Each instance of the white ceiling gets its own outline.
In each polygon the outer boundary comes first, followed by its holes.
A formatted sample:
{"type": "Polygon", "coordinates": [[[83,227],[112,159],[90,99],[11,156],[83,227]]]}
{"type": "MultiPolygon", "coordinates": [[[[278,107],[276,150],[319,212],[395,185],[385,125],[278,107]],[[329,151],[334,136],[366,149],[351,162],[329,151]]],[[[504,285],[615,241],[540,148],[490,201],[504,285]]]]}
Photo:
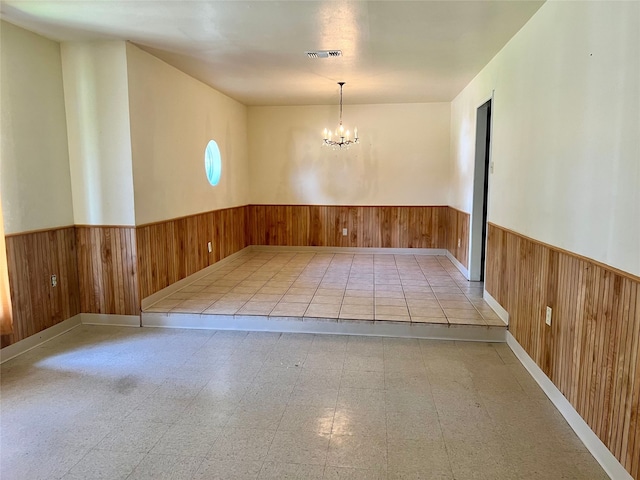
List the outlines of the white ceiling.
{"type": "Polygon", "coordinates": [[[81,0],[73,1],[1,0],[0,11],[3,19],[58,41],[102,39],[126,39],[169,63],[247,105],[276,105],[331,104],[337,101],[338,81],[345,81],[344,93],[345,103],[386,103],[450,101],[536,12],[543,1],[399,1],[299,1],[81,0]],[[304,51],[316,49],[341,49],[344,55],[338,58],[308,59],[304,51]]]}

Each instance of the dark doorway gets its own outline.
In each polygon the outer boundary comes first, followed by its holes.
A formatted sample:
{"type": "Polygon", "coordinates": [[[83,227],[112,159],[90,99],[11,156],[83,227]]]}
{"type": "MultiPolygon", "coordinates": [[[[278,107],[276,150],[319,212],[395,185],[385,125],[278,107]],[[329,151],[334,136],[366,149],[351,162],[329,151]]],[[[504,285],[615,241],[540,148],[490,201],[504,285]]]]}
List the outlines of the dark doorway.
{"type": "Polygon", "coordinates": [[[474,184],[473,204],[471,234],[471,245],[470,280],[483,281],[484,279],[487,226],[488,197],[489,175],[491,170],[490,157],[491,121],[492,99],[477,108],[474,184]]]}

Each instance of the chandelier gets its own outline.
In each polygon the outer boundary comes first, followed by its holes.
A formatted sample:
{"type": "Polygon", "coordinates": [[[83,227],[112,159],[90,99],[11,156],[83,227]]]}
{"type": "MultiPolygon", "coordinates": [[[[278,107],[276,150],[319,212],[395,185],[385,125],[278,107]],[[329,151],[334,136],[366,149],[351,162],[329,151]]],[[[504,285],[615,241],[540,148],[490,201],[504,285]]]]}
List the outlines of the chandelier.
{"type": "Polygon", "coordinates": [[[334,149],[341,148],[347,148],[352,144],[358,143],[359,140],[357,127],[354,130],[354,135],[352,140],[350,131],[344,129],[342,118],[343,106],[343,86],[346,82],[338,82],[340,89],[340,119],[338,128],[333,132],[325,128],[324,131],[324,138],[323,145],[327,145],[333,147],[334,149]]]}

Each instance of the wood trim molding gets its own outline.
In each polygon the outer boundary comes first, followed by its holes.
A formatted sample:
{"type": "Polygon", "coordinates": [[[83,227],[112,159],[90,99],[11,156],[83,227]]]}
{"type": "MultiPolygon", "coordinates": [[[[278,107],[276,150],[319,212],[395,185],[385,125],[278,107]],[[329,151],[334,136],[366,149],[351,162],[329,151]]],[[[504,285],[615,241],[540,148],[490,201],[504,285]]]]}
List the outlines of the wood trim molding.
{"type": "Polygon", "coordinates": [[[452,206],[448,206],[449,209],[455,210],[455,211],[468,216],[472,215],[470,213],[452,206]]]}
{"type": "Polygon", "coordinates": [[[215,212],[221,212],[241,208],[245,208],[249,206],[248,204],[241,205],[232,207],[228,207],[191,214],[183,216],[175,217],[169,219],[156,221],[137,225],[135,226],[138,228],[148,227],[156,225],[164,224],[168,222],[171,222],[183,220],[209,214],[215,212]]]}
{"type": "Polygon", "coordinates": [[[68,228],[73,228],[76,226],[72,224],[71,225],[67,225],[56,227],[45,228],[39,229],[20,232],[12,233],[5,234],[5,238],[11,238],[25,235],[29,235],[41,233],[50,232],[67,229],[68,228]]]}
{"type": "Polygon", "coordinates": [[[630,279],[635,282],[640,282],[640,276],[631,273],[612,266],[589,257],[581,255],[576,253],[544,242],[522,234],[510,229],[498,225],[488,221],[488,225],[489,225],[509,233],[525,239],[531,242],[575,258],[580,260],[585,261],[597,266],[611,271],[619,275],[630,279]]]}
{"type": "Polygon", "coordinates": [[[412,205],[402,205],[392,204],[384,205],[382,204],[370,205],[340,204],[250,204],[246,206],[275,207],[333,207],[356,208],[383,208],[387,207],[404,208],[447,208],[447,205],[424,205],[420,204],[412,205]]]}
{"type": "Polygon", "coordinates": [[[135,228],[135,225],[100,225],[80,224],[73,225],[77,228],[95,228],[116,229],[120,229],[135,228]]]}

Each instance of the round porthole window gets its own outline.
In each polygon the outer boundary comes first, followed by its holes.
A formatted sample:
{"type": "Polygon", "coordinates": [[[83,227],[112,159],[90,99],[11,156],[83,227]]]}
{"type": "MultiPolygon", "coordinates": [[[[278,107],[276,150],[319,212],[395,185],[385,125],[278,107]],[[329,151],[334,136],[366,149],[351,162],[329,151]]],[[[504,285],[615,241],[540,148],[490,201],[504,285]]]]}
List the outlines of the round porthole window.
{"type": "Polygon", "coordinates": [[[221,175],[221,156],[219,148],[217,144],[213,139],[207,145],[205,151],[205,170],[208,181],[212,186],[216,186],[219,183],[221,175]]]}

